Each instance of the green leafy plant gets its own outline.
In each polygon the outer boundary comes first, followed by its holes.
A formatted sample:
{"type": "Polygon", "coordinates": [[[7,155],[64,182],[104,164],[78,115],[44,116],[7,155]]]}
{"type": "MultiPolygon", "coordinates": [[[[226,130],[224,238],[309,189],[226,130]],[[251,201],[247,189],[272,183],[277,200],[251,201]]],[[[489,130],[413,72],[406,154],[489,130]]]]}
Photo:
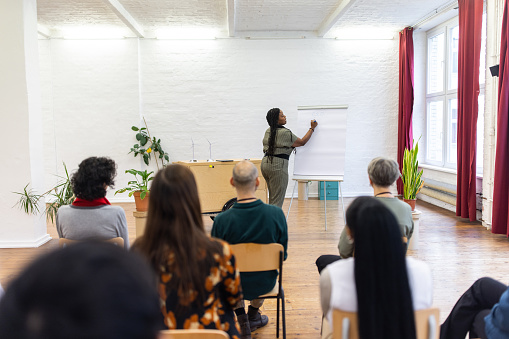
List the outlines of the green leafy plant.
{"type": "Polygon", "coordinates": [[[129,153],[134,153],[135,157],[139,155],[142,157],[145,164],[149,165],[152,155],[154,155],[155,160],[158,171],[159,169],[159,161],[161,162],[161,166],[164,167],[169,161],[169,155],[162,148],[161,144],[161,140],[155,137],[151,137],[150,133],[147,126],[145,119],[144,120],[145,127],[132,126],[131,129],[136,132],[136,139],[138,142],[134,144],[129,153]]]}
{"type": "Polygon", "coordinates": [[[65,176],[58,176],[60,179],[54,187],[47,191],[41,194],[37,194],[29,187],[30,183],[25,186],[22,192],[12,192],[21,196],[15,206],[17,206],[27,214],[37,214],[40,212],[39,208],[39,204],[42,198],[51,197],[52,202],[47,204],[45,210],[47,218],[53,222],[55,220],[58,209],[62,206],[71,204],[74,200],[74,194],[72,188],[68,171],[64,162],[63,164],[65,171],[65,176]]]}
{"type": "Polygon", "coordinates": [[[131,169],[124,172],[134,175],[135,180],[129,181],[127,186],[123,188],[116,191],[115,194],[119,193],[123,193],[129,190],[129,197],[131,197],[136,191],[140,191],[140,197],[143,201],[149,191],[148,186],[149,182],[153,180],[153,171],[149,172],[147,170],[143,171],[135,170],[136,169],[131,169]]]}
{"type": "Polygon", "coordinates": [[[406,149],[404,150],[402,171],[401,178],[403,182],[404,188],[404,199],[410,200],[415,199],[420,190],[423,186],[424,182],[422,179],[423,170],[419,171],[418,168],[419,164],[417,159],[418,149],[418,143],[419,139],[414,145],[413,149],[410,150],[406,149]]]}

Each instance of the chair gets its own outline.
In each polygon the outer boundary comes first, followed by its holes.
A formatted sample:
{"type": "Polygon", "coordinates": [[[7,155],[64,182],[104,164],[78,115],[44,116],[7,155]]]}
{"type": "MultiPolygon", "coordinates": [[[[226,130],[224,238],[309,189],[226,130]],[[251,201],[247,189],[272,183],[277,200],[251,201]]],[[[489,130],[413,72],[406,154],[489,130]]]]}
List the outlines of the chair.
{"type": "MultiPolygon", "coordinates": [[[[63,248],[70,245],[76,243],[81,241],[79,240],[74,240],[63,238],[59,238],[59,246],[63,248]]],[[[124,247],[124,239],[120,237],[115,237],[117,238],[113,238],[104,240],[106,242],[107,242],[111,243],[120,247],[124,247]]]]}
{"type": "Polygon", "coordinates": [[[284,254],[284,247],[278,243],[265,244],[247,243],[230,245],[235,256],[237,267],[240,272],[254,272],[274,270],[278,269],[279,273],[277,282],[272,291],[266,294],[257,297],[257,299],[264,299],[273,298],[277,299],[277,328],[276,337],[279,338],[280,300],[281,302],[281,308],[283,339],[286,339],[285,301],[284,296],[284,291],[282,285],[282,281],[284,254]]]}
{"type": "MultiPolygon", "coordinates": [[[[414,312],[417,339],[439,339],[439,308],[430,308],[428,309],[418,310],[414,312]]],[[[335,309],[333,311],[333,339],[359,339],[357,312],[347,312],[335,309]]]]}
{"type": "Polygon", "coordinates": [[[229,335],[225,332],[220,330],[206,329],[188,329],[190,330],[182,329],[177,330],[164,330],[160,331],[158,339],[190,339],[194,338],[207,339],[229,339],[229,335]]]}

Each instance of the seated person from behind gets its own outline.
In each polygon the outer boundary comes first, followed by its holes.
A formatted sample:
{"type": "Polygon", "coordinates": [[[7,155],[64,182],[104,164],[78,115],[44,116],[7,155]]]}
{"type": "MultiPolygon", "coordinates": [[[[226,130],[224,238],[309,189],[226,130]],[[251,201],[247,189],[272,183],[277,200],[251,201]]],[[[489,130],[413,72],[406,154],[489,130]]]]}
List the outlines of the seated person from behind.
{"type": "MultiPolygon", "coordinates": [[[[413,232],[414,225],[410,206],[406,203],[400,200],[391,193],[390,188],[396,181],[400,175],[397,162],[388,158],[378,157],[369,162],[368,169],[369,182],[373,189],[375,197],[387,207],[395,216],[399,226],[402,236],[407,238],[409,242],[413,232]]],[[[340,236],[340,240],[338,246],[341,258],[347,258],[353,256],[354,247],[351,241],[348,239],[345,226],[340,236]]]]}
{"type": "Polygon", "coordinates": [[[485,277],[477,280],[460,298],[445,321],[441,326],[440,331],[440,339],[464,339],[469,332],[469,338],[494,339],[502,339],[509,338],[509,325],[507,321],[509,318],[509,290],[508,286],[491,278],[485,277]]]}
{"type": "MultiPolygon", "coordinates": [[[[395,217],[380,200],[372,197],[359,197],[352,202],[346,213],[347,231],[355,243],[355,257],[336,261],[323,269],[320,279],[321,301],[323,311],[330,325],[334,308],[349,312],[358,312],[359,333],[361,338],[400,339],[411,339],[416,337],[414,319],[414,310],[430,308],[432,304],[432,277],[429,267],[424,262],[405,256],[401,234],[395,217]]],[[[322,332],[326,338],[328,330],[322,332]]]]}
{"type": "MultiPolygon", "coordinates": [[[[288,236],[286,220],[281,208],[266,204],[254,196],[259,183],[258,171],[254,164],[248,161],[241,161],[233,168],[233,176],[229,182],[235,187],[237,194],[237,201],[232,208],[215,217],[211,233],[213,237],[223,239],[231,244],[246,243],[257,243],[262,244],[279,243],[284,246],[284,256],[286,260],[288,236]]],[[[264,299],[255,299],[256,297],[270,292],[275,286],[277,279],[277,271],[241,273],[241,283],[245,300],[252,300],[246,316],[243,300],[237,304],[235,311],[241,330],[241,338],[251,338],[251,332],[267,324],[268,320],[267,316],[259,314],[259,309],[263,303],[264,299]]]]}
{"type": "Polygon", "coordinates": [[[242,298],[240,276],[235,263],[235,257],[227,243],[218,239],[212,239],[205,232],[196,182],[193,173],[185,166],[174,164],[166,167],[158,172],[153,181],[145,230],[143,236],[137,238],[132,248],[145,256],[159,277],[159,292],[161,309],[165,326],[169,329],[218,329],[227,332],[231,339],[239,339],[239,331],[234,312],[234,307],[242,298]]]}
{"type": "MultiPolygon", "coordinates": [[[[396,218],[401,232],[401,236],[405,238],[407,242],[404,246],[405,254],[407,249],[407,245],[413,233],[414,225],[410,206],[406,203],[400,200],[391,193],[390,188],[396,181],[400,175],[397,162],[388,158],[378,157],[372,160],[368,166],[368,172],[369,180],[374,192],[374,196],[390,210],[396,218]]],[[[352,257],[354,252],[354,245],[347,235],[347,228],[345,227],[340,236],[338,247],[340,256],[334,255],[324,255],[319,257],[316,262],[319,272],[330,263],[340,259],[352,257]]]]}
{"type": "Polygon", "coordinates": [[[72,175],[71,180],[72,189],[76,197],[72,205],[60,207],[57,213],[56,220],[56,226],[59,237],[74,240],[85,240],[90,239],[105,240],[118,237],[124,238],[124,248],[129,249],[129,242],[126,217],[123,209],[118,206],[112,206],[106,198],[106,190],[108,186],[112,187],[114,183],[114,178],[116,174],[116,166],[114,161],[105,157],[91,157],[82,161],[79,166],[77,172],[72,175]]]}
{"type": "Polygon", "coordinates": [[[30,265],[7,287],[6,292],[0,303],[0,338],[8,339],[156,339],[161,328],[161,316],[156,286],[156,277],[144,260],[139,256],[107,243],[92,243],[85,242],[53,251],[39,258],[30,265]]]}

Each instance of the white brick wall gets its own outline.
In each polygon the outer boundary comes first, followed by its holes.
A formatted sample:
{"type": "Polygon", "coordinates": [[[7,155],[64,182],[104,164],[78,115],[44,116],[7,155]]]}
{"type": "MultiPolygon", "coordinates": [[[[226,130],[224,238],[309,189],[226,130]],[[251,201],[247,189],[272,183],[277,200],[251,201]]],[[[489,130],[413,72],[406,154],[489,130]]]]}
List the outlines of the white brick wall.
{"type": "MultiPolygon", "coordinates": [[[[382,155],[395,158],[397,147],[398,83],[398,41],[341,41],[325,39],[297,40],[253,40],[227,39],[202,41],[145,40],[122,40],[92,41],[48,40],[40,41],[42,91],[45,120],[45,151],[47,175],[54,173],[56,165],[61,174],[61,161],[65,161],[73,170],[83,158],[93,155],[108,155],[118,162],[117,187],[122,187],[128,179],[123,174],[124,169],[141,167],[140,163],[127,153],[134,142],[134,134],[129,127],[139,123],[140,106],[153,134],[161,138],[173,161],[191,159],[191,137],[195,143],[196,159],[209,158],[207,138],[213,143],[213,158],[258,158],[262,156],[261,139],[266,128],[265,113],[272,107],[282,107],[288,118],[288,128],[296,129],[298,105],[348,104],[346,167],[343,191],[345,195],[369,194],[371,190],[367,181],[366,166],[373,157],[382,155]],[[137,90],[141,82],[141,98],[137,90]]],[[[310,192],[316,193],[316,184],[310,192]]]]}

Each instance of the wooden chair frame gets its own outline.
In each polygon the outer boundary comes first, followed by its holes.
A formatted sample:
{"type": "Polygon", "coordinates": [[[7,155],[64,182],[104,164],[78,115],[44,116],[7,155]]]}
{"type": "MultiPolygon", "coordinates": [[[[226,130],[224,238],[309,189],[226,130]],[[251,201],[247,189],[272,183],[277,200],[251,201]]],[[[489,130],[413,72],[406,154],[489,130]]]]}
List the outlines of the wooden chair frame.
{"type": "MultiPolygon", "coordinates": [[[[427,308],[429,309],[418,310],[414,312],[415,319],[416,337],[418,339],[439,339],[439,308],[427,308]]],[[[359,339],[357,312],[347,312],[337,309],[333,309],[333,339],[359,339]]]]}
{"type": "Polygon", "coordinates": [[[158,339],[191,339],[195,338],[206,339],[230,339],[229,335],[225,332],[221,330],[207,329],[181,329],[177,330],[164,330],[160,331],[158,339]]]}
{"type": "MultiPolygon", "coordinates": [[[[64,247],[80,242],[82,240],[75,240],[63,238],[59,238],[59,246],[63,248],[64,247]]],[[[124,247],[124,239],[121,237],[115,237],[117,238],[113,238],[104,240],[106,242],[108,242],[118,246],[122,248],[124,247]]]]}
{"type": "Polygon", "coordinates": [[[281,302],[281,312],[283,339],[286,339],[285,297],[282,282],[283,271],[284,251],[284,247],[278,243],[265,244],[249,243],[238,244],[230,245],[236,260],[237,266],[240,272],[253,272],[275,270],[279,271],[278,279],[274,288],[271,292],[257,297],[257,299],[277,299],[277,314],[276,327],[277,325],[276,337],[279,338],[280,308],[280,300],[281,302]]]}

